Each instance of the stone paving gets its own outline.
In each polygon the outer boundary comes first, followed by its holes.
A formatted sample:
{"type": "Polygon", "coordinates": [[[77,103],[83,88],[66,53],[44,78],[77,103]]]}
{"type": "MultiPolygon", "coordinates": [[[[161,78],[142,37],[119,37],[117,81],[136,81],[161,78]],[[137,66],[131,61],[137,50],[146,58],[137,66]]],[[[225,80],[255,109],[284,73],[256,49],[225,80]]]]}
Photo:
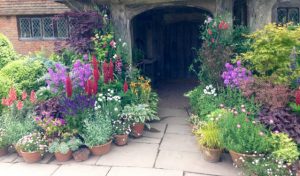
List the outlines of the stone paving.
{"type": "Polygon", "coordinates": [[[151,125],[153,129],[145,132],[143,137],[138,139],[130,139],[128,145],[122,147],[114,146],[111,152],[101,157],[92,157],[88,160],[84,162],[69,161],[64,163],[57,162],[54,158],[49,155],[40,163],[36,164],[28,164],[24,163],[23,159],[14,154],[0,158],[0,176],[205,176],[209,175],[228,176],[238,176],[238,171],[232,166],[232,162],[228,154],[223,154],[222,162],[218,163],[209,163],[203,160],[194,136],[191,134],[191,130],[187,122],[188,116],[185,104],[180,103],[187,101],[182,98],[182,91],[174,92],[166,91],[176,97],[177,92],[179,98],[175,102],[168,97],[168,93],[161,92],[160,96],[162,100],[160,105],[159,114],[163,121],[152,123],[151,125]],[[177,108],[176,102],[180,104],[177,108]],[[166,101],[173,101],[169,103],[166,101]]]}

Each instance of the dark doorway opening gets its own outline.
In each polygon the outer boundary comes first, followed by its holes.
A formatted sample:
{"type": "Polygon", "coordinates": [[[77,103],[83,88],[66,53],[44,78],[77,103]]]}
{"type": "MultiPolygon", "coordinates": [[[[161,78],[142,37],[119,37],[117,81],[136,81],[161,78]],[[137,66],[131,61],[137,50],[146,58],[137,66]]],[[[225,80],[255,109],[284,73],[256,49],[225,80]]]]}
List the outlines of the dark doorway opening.
{"type": "Polygon", "coordinates": [[[189,71],[189,67],[192,63],[197,53],[196,49],[200,48],[201,44],[200,31],[200,26],[203,25],[207,16],[213,16],[208,11],[197,8],[189,7],[179,7],[168,7],[156,8],[137,15],[131,22],[133,54],[133,61],[140,66],[143,74],[151,78],[154,83],[164,82],[170,80],[184,80],[195,79],[195,76],[189,71]]]}

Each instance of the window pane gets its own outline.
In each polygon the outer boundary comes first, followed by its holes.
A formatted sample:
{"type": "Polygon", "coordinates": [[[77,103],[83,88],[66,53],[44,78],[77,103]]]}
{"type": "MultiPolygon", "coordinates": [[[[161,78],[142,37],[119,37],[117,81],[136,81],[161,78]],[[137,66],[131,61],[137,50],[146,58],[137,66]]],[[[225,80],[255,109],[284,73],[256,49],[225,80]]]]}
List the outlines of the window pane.
{"type": "Polygon", "coordinates": [[[20,37],[23,38],[30,38],[31,36],[31,31],[30,22],[30,18],[20,18],[19,20],[20,30],[20,34],[21,32],[20,37]]]}
{"type": "Polygon", "coordinates": [[[278,8],[277,11],[277,22],[282,24],[287,23],[288,11],[286,8],[278,8]]]}
{"type": "Polygon", "coordinates": [[[54,36],[53,21],[54,20],[50,17],[46,17],[44,18],[43,19],[43,37],[46,38],[53,38],[54,36]]]}
{"type": "Polygon", "coordinates": [[[299,23],[299,9],[297,8],[290,8],[288,13],[290,14],[288,14],[289,18],[289,22],[299,23]]]}
{"type": "Polygon", "coordinates": [[[42,37],[41,32],[41,19],[39,18],[33,18],[31,19],[32,29],[32,38],[38,38],[42,37]]]}
{"type": "Polygon", "coordinates": [[[68,36],[68,32],[69,34],[68,29],[69,31],[68,26],[68,22],[66,18],[59,18],[57,21],[57,34],[58,36],[56,37],[61,38],[67,38],[68,36]]]}

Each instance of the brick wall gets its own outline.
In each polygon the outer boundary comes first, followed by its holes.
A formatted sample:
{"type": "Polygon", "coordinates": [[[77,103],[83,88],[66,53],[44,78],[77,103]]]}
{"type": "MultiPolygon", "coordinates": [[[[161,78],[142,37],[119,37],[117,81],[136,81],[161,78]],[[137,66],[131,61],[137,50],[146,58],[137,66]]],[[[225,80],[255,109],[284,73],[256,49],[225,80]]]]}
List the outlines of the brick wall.
{"type": "Polygon", "coordinates": [[[47,53],[51,53],[52,51],[53,53],[55,40],[36,40],[38,41],[32,40],[19,40],[18,33],[17,23],[17,19],[16,16],[0,16],[0,33],[2,33],[8,37],[13,44],[15,49],[18,53],[22,54],[35,53],[33,52],[42,50],[46,52],[47,53]]]}

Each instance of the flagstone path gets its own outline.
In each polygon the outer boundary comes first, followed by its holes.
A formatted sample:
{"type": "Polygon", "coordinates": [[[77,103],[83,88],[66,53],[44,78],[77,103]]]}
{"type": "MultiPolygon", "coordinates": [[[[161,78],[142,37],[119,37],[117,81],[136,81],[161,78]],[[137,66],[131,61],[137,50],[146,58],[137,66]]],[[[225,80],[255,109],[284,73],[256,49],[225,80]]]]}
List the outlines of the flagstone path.
{"type": "Polygon", "coordinates": [[[152,129],[145,132],[143,137],[138,139],[130,139],[129,144],[122,147],[113,146],[111,152],[101,157],[92,157],[87,161],[78,163],[72,160],[64,163],[60,163],[54,160],[50,155],[46,156],[44,160],[37,164],[28,164],[24,163],[23,159],[14,154],[0,158],[0,176],[206,176],[210,175],[225,176],[238,176],[238,171],[232,166],[232,162],[228,154],[224,154],[220,163],[209,163],[203,160],[194,136],[191,133],[191,129],[188,124],[187,100],[181,95],[190,88],[184,85],[174,82],[159,88],[161,100],[159,111],[159,115],[162,120],[151,124],[152,129]]]}

